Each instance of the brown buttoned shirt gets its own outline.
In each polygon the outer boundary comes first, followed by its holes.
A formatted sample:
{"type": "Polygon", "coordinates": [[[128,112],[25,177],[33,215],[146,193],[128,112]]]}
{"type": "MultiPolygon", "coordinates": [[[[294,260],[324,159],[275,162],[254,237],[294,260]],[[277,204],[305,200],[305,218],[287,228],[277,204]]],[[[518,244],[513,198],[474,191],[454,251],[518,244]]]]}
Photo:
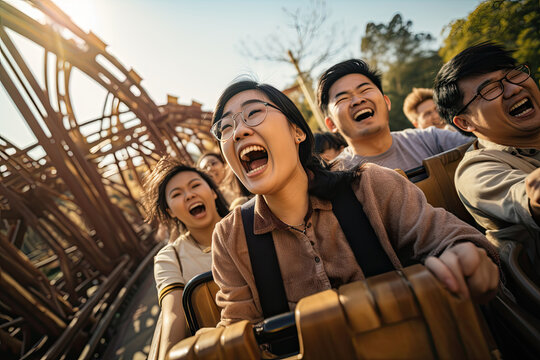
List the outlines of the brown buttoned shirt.
{"type": "MultiPolygon", "coordinates": [[[[360,175],[350,184],[358,200],[361,204],[382,246],[396,269],[402,269],[401,261],[412,258],[421,261],[430,255],[438,255],[457,242],[470,241],[485,249],[492,258],[498,261],[496,252],[483,235],[475,229],[441,208],[434,208],[428,204],[422,192],[412,183],[394,171],[372,164],[365,164],[360,175]]],[[[309,197],[311,212],[308,216],[306,234],[290,228],[271,213],[262,196],[257,196],[255,205],[254,234],[271,232],[275,246],[287,298],[291,311],[300,298],[354,281],[364,279],[363,273],[332,210],[332,202],[313,196],[309,197]]],[[[253,275],[243,228],[240,208],[236,208],[216,226],[213,236],[213,276],[220,289],[216,297],[217,304],[223,308],[219,325],[223,326],[245,319],[255,323],[264,319],[253,275]]]]}

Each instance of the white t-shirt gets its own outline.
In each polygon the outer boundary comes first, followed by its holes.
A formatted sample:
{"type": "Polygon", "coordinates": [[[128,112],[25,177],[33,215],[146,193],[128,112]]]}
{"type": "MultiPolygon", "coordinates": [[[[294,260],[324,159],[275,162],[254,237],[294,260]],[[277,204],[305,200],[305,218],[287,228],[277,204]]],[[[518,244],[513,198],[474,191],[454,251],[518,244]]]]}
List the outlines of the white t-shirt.
{"type": "Polygon", "coordinates": [[[176,289],[183,289],[187,282],[197,275],[211,270],[212,263],[211,246],[203,250],[193,238],[187,233],[179,236],[175,241],[164,246],[154,258],[154,274],[159,301],[160,305],[164,296],[176,289]],[[179,258],[181,265],[178,263],[179,258]]]}

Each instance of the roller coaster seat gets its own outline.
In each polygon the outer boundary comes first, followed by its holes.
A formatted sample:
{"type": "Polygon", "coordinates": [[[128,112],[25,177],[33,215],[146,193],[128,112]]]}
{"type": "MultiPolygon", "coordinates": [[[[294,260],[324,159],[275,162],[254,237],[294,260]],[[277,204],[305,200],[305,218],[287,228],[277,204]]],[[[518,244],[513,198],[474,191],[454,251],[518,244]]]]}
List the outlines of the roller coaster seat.
{"type": "Polygon", "coordinates": [[[266,349],[266,340],[279,338],[280,333],[289,333],[291,328],[296,329],[299,340],[299,353],[280,358],[298,359],[421,358],[427,359],[444,358],[474,359],[496,357],[498,352],[485,325],[470,301],[456,298],[445,290],[427,269],[420,265],[414,265],[401,271],[394,271],[372,277],[366,280],[343,285],[337,290],[329,290],[306,297],[298,303],[293,316],[288,314],[267,320],[266,329],[271,329],[272,333],[258,326],[254,328],[246,320],[224,328],[213,329],[182,341],[175,345],[169,354],[169,359],[259,359],[263,354],[260,349],[266,349]],[[272,324],[277,321],[279,325],[272,324]]]}
{"type": "Polygon", "coordinates": [[[213,280],[212,272],[210,271],[198,275],[191,279],[186,285],[183,292],[182,301],[188,326],[193,335],[198,330],[203,327],[215,327],[220,319],[221,309],[216,305],[215,300],[216,294],[219,288],[213,280]]]}
{"type": "MultiPolygon", "coordinates": [[[[424,174],[428,176],[414,183],[422,190],[428,202],[435,207],[441,207],[452,213],[462,220],[476,227],[477,225],[460,200],[455,187],[454,176],[458,165],[471,143],[467,143],[455,148],[425,159],[421,167],[404,172],[409,179],[424,174]]],[[[402,170],[397,170],[402,174],[402,170]]]]}

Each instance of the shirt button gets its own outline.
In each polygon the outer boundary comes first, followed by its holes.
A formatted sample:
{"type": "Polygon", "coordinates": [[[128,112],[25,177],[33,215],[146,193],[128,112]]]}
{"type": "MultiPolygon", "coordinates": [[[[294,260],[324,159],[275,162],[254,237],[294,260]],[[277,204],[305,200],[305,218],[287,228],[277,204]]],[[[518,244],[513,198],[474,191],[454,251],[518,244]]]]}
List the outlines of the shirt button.
{"type": "Polygon", "coordinates": [[[312,224],[310,223],[308,223],[307,226],[307,228],[310,228],[312,224]]]}
{"type": "Polygon", "coordinates": [[[319,263],[320,261],[320,259],[317,255],[314,259],[316,263],[319,263]]]}
{"type": "Polygon", "coordinates": [[[314,246],[315,245],[314,241],[310,241],[311,245],[314,246]]]}

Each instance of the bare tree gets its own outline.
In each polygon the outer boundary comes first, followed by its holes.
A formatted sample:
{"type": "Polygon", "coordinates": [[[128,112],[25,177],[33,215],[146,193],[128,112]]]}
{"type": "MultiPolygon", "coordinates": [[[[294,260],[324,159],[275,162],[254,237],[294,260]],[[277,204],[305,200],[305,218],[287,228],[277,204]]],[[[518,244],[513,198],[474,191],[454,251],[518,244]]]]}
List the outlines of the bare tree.
{"type": "Polygon", "coordinates": [[[310,74],[314,68],[324,62],[330,57],[342,51],[348,44],[345,36],[338,36],[339,32],[343,33],[342,28],[336,23],[330,23],[330,14],[327,10],[325,0],[310,0],[310,8],[298,8],[294,10],[283,8],[287,22],[284,29],[278,26],[277,31],[269,35],[264,40],[255,40],[248,38],[241,41],[241,52],[245,55],[257,60],[263,60],[279,62],[292,62],[287,52],[290,51],[306,74],[310,74]]]}
{"type": "Polygon", "coordinates": [[[298,8],[294,10],[283,8],[286,20],[285,28],[278,27],[276,31],[261,40],[254,39],[250,37],[241,40],[239,50],[243,55],[258,60],[292,63],[298,74],[298,81],[318,123],[320,128],[324,128],[321,114],[316,106],[311,83],[312,73],[316,67],[342,51],[348,44],[347,37],[341,24],[330,21],[331,16],[326,7],[326,2],[322,0],[311,0],[309,8],[298,8]]]}

